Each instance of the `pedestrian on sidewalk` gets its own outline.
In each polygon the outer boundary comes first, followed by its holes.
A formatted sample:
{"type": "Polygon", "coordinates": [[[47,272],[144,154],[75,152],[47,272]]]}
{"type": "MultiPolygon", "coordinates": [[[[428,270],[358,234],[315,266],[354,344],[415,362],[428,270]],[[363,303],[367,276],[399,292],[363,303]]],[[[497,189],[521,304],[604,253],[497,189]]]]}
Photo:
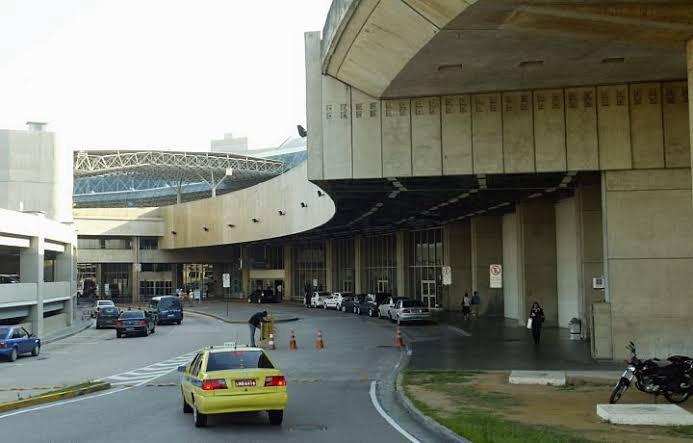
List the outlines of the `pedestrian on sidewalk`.
{"type": "Polygon", "coordinates": [[[540,342],[541,331],[542,325],[545,319],[544,311],[543,310],[537,301],[535,301],[532,306],[530,310],[530,314],[529,319],[531,320],[531,324],[532,336],[535,344],[539,344],[540,342]]]}
{"type": "Polygon", "coordinates": [[[473,291],[473,295],[471,299],[471,304],[472,308],[473,316],[477,318],[479,317],[480,303],[480,297],[478,293],[478,291],[473,291]]]}
{"type": "Polygon", "coordinates": [[[468,293],[466,291],[465,293],[462,302],[462,310],[463,316],[465,320],[469,319],[470,314],[471,310],[471,300],[468,293]]]}
{"type": "Polygon", "coordinates": [[[249,320],[250,338],[252,347],[256,347],[255,338],[255,333],[256,329],[260,327],[262,322],[263,322],[265,317],[268,315],[266,310],[255,313],[249,320]]]}

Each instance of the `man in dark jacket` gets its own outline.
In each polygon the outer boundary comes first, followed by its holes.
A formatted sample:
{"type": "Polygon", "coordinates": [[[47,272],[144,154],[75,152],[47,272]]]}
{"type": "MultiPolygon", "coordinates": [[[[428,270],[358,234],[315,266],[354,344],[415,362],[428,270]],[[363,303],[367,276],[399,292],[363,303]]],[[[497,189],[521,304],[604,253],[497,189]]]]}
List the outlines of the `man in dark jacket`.
{"type": "Polygon", "coordinates": [[[255,332],[257,328],[259,328],[267,315],[267,310],[255,313],[249,320],[250,336],[251,342],[251,346],[254,347],[256,346],[255,341],[255,332]]]}

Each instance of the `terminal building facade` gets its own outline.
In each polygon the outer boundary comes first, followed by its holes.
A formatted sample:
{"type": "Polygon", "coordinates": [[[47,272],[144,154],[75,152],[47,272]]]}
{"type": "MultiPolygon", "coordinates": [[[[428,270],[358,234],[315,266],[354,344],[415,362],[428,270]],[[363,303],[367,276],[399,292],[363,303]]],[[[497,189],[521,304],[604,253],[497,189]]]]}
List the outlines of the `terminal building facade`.
{"type": "Polygon", "coordinates": [[[307,137],[268,151],[186,153],[175,158],[162,152],[101,151],[74,154],[74,221],[77,234],[77,281],[94,280],[102,295],[136,301],[186,288],[200,291],[202,298],[245,297],[258,286],[281,289],[283,300],[302,301],[307,290],[385,292],[417,298],[446,310],[459,310],[464,292],[479,291],[482,315],[504,317],[523,325],[534,300],[543,305],[548,325],[565,328],[576,317],[596,359],[619,359],[628,340],[636,341],[643,355],[693,354],[689,338],[693,312],[693,203],[691,192],[691,138],[689,85],[693,55],[693,23],[681,2],[620,2],[616,7],[585,3],[479,0],[475,2],[334,0],[322,32],[306,32],[307,137]],[[221,287],[223,273],[231,274],[231,288],[221,287]],[[127,157],[127,169],[111,166],[127,157]]]}

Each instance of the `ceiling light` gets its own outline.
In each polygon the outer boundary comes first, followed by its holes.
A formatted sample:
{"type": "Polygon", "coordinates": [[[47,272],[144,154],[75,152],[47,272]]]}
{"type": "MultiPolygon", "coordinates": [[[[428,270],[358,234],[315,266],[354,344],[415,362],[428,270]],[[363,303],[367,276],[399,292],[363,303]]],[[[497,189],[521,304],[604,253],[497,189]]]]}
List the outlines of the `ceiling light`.
{"type": "Polygon", "coordinates": [[[532,199],[535,198],[542,196],[542,193],[540,192],[536,192],[538,193],[534,193],[528,196],[528,198],[532,199]]]}
{"type": "Polygon", "coordinates": [[[202,226],[204,227],[202,229],[206,232],[210,231],[208,230],[210,229],[206,226],[202,226]]]}
{"type": "Polygon", "coordinates": [[[452,199],[448,200],[448,203],[457,203],[459,200],[460,199],[456,197],[454,198],[450,198],[452,199]]]}
{"type": "Polygon", "coordinates": [[[479,190],[477,189],[472,189],[468,192],[471,194],[478,193],[479,190]]]}
{"type": "Polygon", "coordinates": [[[305,202],[301,202],[300,205],[303,208],[307,208],[308,206],[305,202]]]}
{"type": "Polygon", "coordinates": [[[392,191],[388,196],[388,198],[392,199],[396,197],[398,196],[396,195],[398,195],[400,191],[392,191]]]}
{"type": "Polygon", "coordinates": [[[278,213],[280,216],[284,216],[285,214],[285,212],[281,210],[279,210],[278,213]]]}

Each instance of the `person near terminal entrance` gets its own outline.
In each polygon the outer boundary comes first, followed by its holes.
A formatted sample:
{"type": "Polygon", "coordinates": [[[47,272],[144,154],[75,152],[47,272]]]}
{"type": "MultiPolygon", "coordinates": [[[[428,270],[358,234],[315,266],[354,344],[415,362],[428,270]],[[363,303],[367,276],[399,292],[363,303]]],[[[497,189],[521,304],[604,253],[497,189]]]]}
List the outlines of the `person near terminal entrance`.
{"type": "Polygon", "coordinates": [[[256,329],[260,327],[262,322],[263,322],[265,317],[268,315],[266,310],[256,313],[249,319],[250,339],[252,348],[256,346],[255,339],[255,333],[256,329]]]}
{"type": "Polygon", "coordinates": [[[471,305],[473,316],[478,318],[479,317],[480,305],[480,301],[481,303],[480,297],[478,293],[478,291],[473,291],[473,295],[471,299],[471,305]]]}
{"type": "Polygon", "coordinates": [[[541,330],[545,317],[543,310],[537,301],[535,301],[532,306],[530,310],[530,315],[532,336],[535,344],[539,344],[540,342],[541,330]]]}
{"type": "Polygon", "coordinates": [[[465,320],[469,319],[470,314],[471,310],[471,300],[468,293],[466,291],[465,293],[462,302],[462,310],[463,316],[465,320]]]}

